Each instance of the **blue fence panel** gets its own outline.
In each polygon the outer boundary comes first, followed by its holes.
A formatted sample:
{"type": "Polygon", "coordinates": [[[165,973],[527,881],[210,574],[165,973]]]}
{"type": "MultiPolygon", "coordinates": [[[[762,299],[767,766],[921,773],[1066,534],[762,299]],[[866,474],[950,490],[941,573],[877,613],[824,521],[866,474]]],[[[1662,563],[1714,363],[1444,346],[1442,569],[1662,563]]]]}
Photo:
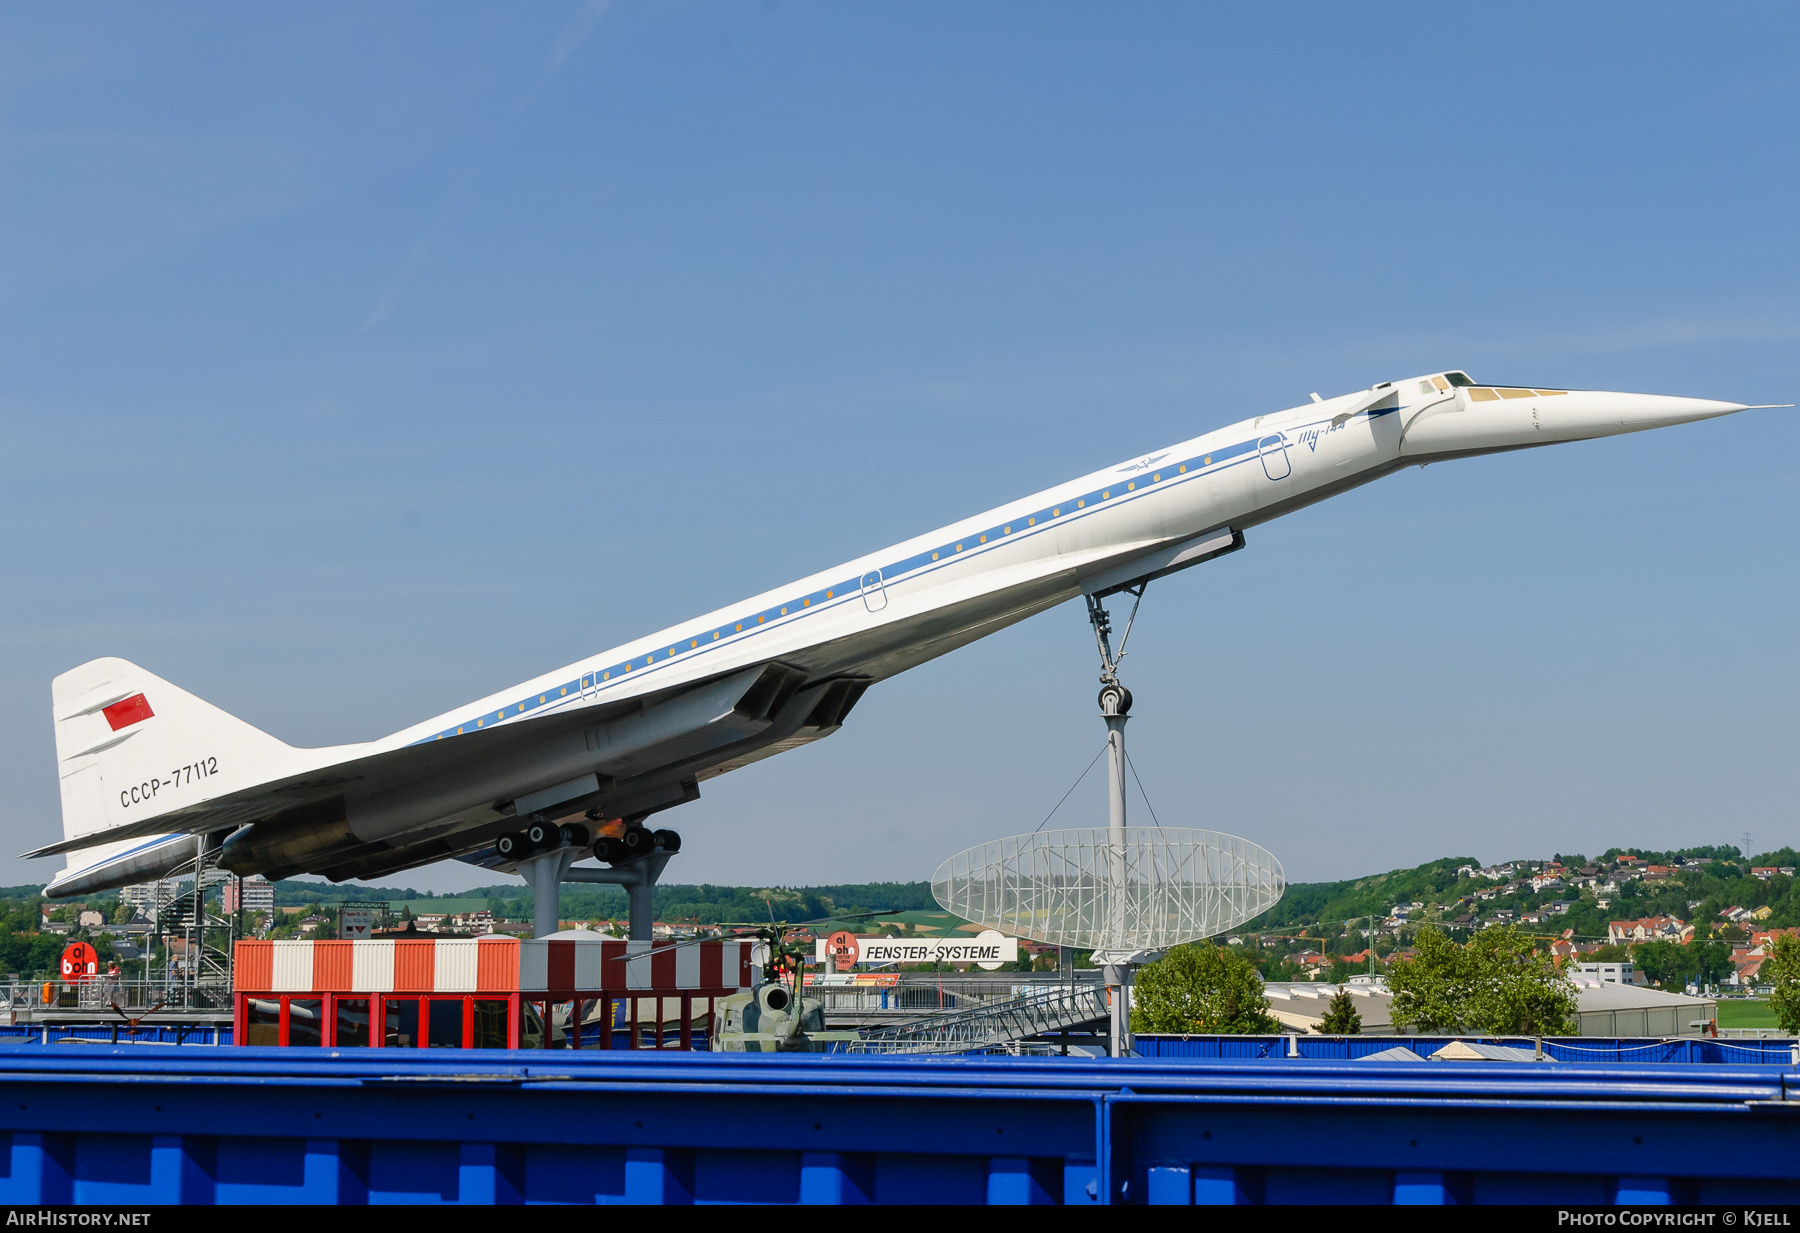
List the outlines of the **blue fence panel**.
{"type": "MultiPolygon", "coordinates": [[[[1386,1066],[1348,1060],[1356,1048],[1423,1038],[1350,1038],[1343,1060],[1274,1057],[1128,1059],[387,1050],[373,1051],[0,1046],[0,1126],[9,1166],[0,1178],[0,1202],[379,1203],[1110,1203],[1795,1202],[1800,1193],[1800,1068],[1719,1060],[1539,1065],[1488,1062],[1386,1066]]],[[[1177,1042],[1186,1047],[1246,1047],[1214,1038],[1177,1042]]]]}
{"type": "Polygon", "coordinates": [[[38,1022],[0,1026],[0,1044],[55,1044],[66,1041],[84,1041],[93,1043],[144,1044],[228,1045],[233,1043],[233,1028],[229,1025],[144,1025],[134,1033],[126,1026],[73,1025],[38,1022]]]}

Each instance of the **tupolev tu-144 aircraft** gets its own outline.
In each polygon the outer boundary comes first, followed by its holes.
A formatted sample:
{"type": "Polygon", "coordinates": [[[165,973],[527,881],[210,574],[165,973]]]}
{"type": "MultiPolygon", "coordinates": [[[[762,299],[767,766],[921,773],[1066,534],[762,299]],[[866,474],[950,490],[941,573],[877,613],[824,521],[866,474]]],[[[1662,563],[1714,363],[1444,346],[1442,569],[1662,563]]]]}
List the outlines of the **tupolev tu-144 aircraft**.
{"type": "Polygon", "coordinates": [[[1066,483],[545,674],[374,742],[322,748],[293,748],[121,658],[98,658],[56,677],[51,690],[65,839],[26,855],[70,854],[67,866],[45,890],[53,899],[151,880],[211,850],[220,867],[240,875],[370,878],[453,857],[504,869],[551,850],[582,849],[611,864],[679,846],[678,835],[642,826],[655,813],[697,798],[703,781],[836,732],[870,685],[1078,596],[1102,598],[1242,547],[1246,529],[1411,466],[1687,423],[1749,409],[1736,403],[1667,396],[1483,385],[1456,371],[1419,376],[1253,418],[1066,483]]]}

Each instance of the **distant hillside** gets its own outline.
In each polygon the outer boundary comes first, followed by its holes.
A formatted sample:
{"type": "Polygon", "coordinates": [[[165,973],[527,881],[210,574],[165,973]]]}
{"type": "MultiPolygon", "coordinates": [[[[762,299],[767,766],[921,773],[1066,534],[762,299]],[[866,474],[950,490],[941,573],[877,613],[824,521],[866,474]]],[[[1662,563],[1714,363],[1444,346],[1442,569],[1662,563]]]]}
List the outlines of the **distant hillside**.
{"type": "Polygon", "coordinates": [[[1459,882],[1457,867],[1481,862],[1469,857],[1445,857],[1411,869],[1396,870],[1345,881],[1290,884],[1282,900],[1272,909],[1244,927],[1247,931],[1323,921],[1341,921],[1371,914],[1384,917],[1394,904],[1416,902],[1437,903],[1459,882]]]}
{"type": "Polygon", "coordinates": [[[1535,890],[1527,883],[1458,876],[1456,869],[1482,863],[1467,857],[1443,858],[1415,867],[1343,881],[1293,884],[1276,907],[1242,927],[1244,934],[1307,925],[1361,924],[1360,917],[1384,917],[1396,904],[1424,904],[1422,919],[1448,921],[1463,914],[1472,917],[1471,926],[1509,912],[1534,932],[1571,932],[1578,940],[1605,937],[1609,920],[1669,915],[1696,925],[1700,937],[1730,924],[1721,914],[1733,908],[1764,912],[1757,920],[1764,927],[1800,926],[1800,880],[1777,873],[1763,879],[1751,875],[1751,867],[1800,867],[1800,855],[1788,847],[1744,860],[1735,846],[1708,846],[1669,851],[1611,848],[1595,857],[1560,853],[1536,859],[1535,863],[1559,862],[1573,874],[1583,867],[1600,870],[1595,886],[1568,885],[1535,890]],[[1523,920],[1528,914],[1548,913],[1539,926],[1523,920]],[[1652,865],[1669,870],[1663,875],[1645,876],[1652,865]],[[1627,852],[1637,861],[1623,864],[1616,858],[1627,852]]]}
{"type": "MultiPolygon", "coordinates": [[[[658,920],[713,924],[730,921],[787,922],[811,920],[831,914],[878,910],[897,912],[937,908],[926,882],[906,883],[835,884],[805,887],[738,887],[703,884],[660,884],[653,893],[654,912],[658,920]]],[[[348,902],[386,903],[392,910],[410,909],[413,914],[487,909],[502,918],[529,919],[532,914],[531,894],[521,881],[481,887],[441,897],[419,892],[403,893],[390,888],[284,881],[274,884],[277,906],[333,905],[348,902]]],[[[627,913],[625,890],[616,886],[567,884],[561,890],[559,912],[562,919],[620,919],[627,913]]]]}
{"type": "MultiPolygon", "coordinates": [[[[1800,866],[1800,855],[1789,848],[1744,860],[1736,847],[1720,846],[1663,851],[1612,848],[1593,857],[1559,852],[1537,860],[1622,869],[1615,858],[1626,850],[1638,857],[1637,866],[1687,864],[1668,877],[1627,881],[1611,894],[1574,886],[1534,893],[1529,887],[1496,898],[1497,883],[1484,877],[1458,878],[1457,868],[1482,864],[1475,857],[1444,857],[1414,867],[1337,881],[1290,884],[1280,904],[1235,932],[1284,933],[1326,923],[1350,950],[1360,946],[1361,933],[1346,933],[1343,924],[1361,927],[1364,916],[1386,917],[1397,904],[1425,904],[1415,919],[1445,921],[1468,914],[1475,925],[1506,911],[1520,917],[1552,907],[1559,913],[1530,931],[1560,933],[1569,929],[1577,939],[1605,936],[1607,920],[1670,914],[1697,925],[1702,936],[1727,924],[1720,912],[1733,908],[1768,911],[1756,919],[1763,926],[1800,925],[1800,881],[1779,874],[1765,880],[1750,876],[1750,866],[1800,866]]],[[[726,922],[796,922],[865,911],[938,912],[926,882],[877,882],[790,887],[763,887],[673,883],[656,887],[653,907],[658,920],[707,924],[726,922]]],[[[344,903],[384,904],[396,914],[407,908],[414,914],[489,909],[502,918],[529,920],[532,898],[522,881],[515,880],[446,895],[389,887],[288,880],[275,883],[275,900],[280,907],[333,906],[344,903]]],[[[564,885],[560,898],[561,919],[621,919],[626,913],[625,893],[618,886],[564,885]]],[[[35,901],[39,885],[0,888],[0,901],[35,901]]],[[[110,911],[116,891],[93,897],[110,911]]]]}

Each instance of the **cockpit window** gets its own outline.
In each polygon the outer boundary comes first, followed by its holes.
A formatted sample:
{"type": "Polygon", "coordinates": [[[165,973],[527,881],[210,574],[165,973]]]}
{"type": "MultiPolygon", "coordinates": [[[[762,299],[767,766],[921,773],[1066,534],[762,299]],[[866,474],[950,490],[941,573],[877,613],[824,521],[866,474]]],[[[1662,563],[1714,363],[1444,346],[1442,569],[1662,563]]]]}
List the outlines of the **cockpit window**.
{"type": "Polygon", "coordinates": [[[1475,384],[1467,374],[1458,371],[1444,373],[1445,377],[1452,386],[1463,387],[1469,387],[1475,384]]]}

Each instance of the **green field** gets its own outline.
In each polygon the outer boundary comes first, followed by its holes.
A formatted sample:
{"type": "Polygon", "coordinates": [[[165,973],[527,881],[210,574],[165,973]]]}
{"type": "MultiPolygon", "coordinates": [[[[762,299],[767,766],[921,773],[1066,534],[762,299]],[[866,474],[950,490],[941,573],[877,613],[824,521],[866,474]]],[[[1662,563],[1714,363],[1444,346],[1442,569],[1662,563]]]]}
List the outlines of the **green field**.
{"type": "Polygon", "coordinates": [[[1772,1008],[1765,1001],[1753,999],[1722,999],[1717,1003],[1718,1013],[1718,1025],[1721,1029],[1730,1028],[1775,1028],[1779,1026],[1772,1008]]]}
{"type": "MultiPolygon", "coordinates": [[[[387,902],[386,906],[389,911],[397,915],[407,908],[415,915],[426,914],[454,914],[486,910],[490,905],[485,898],[461,898],[445,897],[432,899],[394,900],[387,902]]],[[[358,903],[350,906],[365,906],[358,903]]]]}
{"type": "Polygon", "coordinates": [[[848,923],[850,928],[871,935],[887,932],[886,925],[902,923],[912,927],[906,936],[954,935],[965,922],[952,914],[937,910],[916,909],[883,915],[877,918],[848,923]]]}

